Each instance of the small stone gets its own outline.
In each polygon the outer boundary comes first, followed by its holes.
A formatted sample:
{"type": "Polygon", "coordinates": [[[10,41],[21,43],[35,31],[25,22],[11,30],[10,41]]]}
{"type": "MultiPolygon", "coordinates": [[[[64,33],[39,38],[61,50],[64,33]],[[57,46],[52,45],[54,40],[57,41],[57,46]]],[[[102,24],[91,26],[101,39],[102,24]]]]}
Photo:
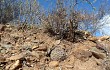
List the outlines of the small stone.
{"type": "Polygon", "coordinates": [[[69,58],[69,62],[70,64],[74,64],[75,60],[75,58],[72,54],[69,58]]]}
{"type": "Polygon", "coordinates": [[[59,62],[57,61],[52,61],[49,63],[49,67],[57,67],[59,64],[59,62]]]}
{"type": "Polygon", "coordinates": [[[9,70],[16,70],[20,65],[20,60],[17,60],[10,68],[9,70]]]}
{"type": "Polygon", "coordinates": [[[73,68],[73,65],[65,65],[65,67],[69,68],[73,68]]]}
{"type": "Polygon", "coordinates": [[[3,62],[7,61],[6,60],[5,57],[1,56],[0,57],[0,63],[3,62]]]}
{"type": "Polygon", "coordinates": [[[0,36],[4,34],[2,33],[0,33],[0,36]]]}
{"type": "Polygon", "coordinates": [[[58,40],[53,44],[58,45],[62,42],[59,40],[58,40]]]}
{"type": "Polygon", "coordinates": [[[6,66],[5,69],[5,70],[9,70],[9,68],[14,64],[10,64],[6,66]]]}
{"type": "Polygon", "coordinates": [[[12,27],[12,25],[8,24],[5,26],[8,28],[12,27]]]}
{"type": "Polygon", "coordinates": [[[32,52],[34,57],[34,56],[38,58],[38,60],[45,56],[45,52],[44,51],[35,51],[35,52],[32,52]],[[34,53],[36,53],[34,54],[34,53]],[[36,54],[36,55],[35,55],[36,54]]]}
{"type": "Polygon", "coordinates": [[[6,49],[2,49],[1,48],[0,53],[6,53],[6,49]]]}
{"type": "Polygon", "coordinates": [[[31,42],[35,43],[39,43],[41,41],[39,40],[34,40],[31,42]]]}
{"type": "Polygon", "coordinates": [[[39,47],[40,46],[32,46],[32,49],[35,49],[39,47]]]}
{"type": "Polygon", "coordinates": [[[31,55],[37,57],[35,58],[40,58],[40,57],[39,53],[38,53],[34,51],[33,52],[32,50],[31,55]]]}
{"type": "Polygon", "coordinates": [[[6,26],[1,24],[0,25],[0,32],[5,30],[6,26]]]}
{"type": "Polygon", "coordinates": [[[43,44],[40,44],[38,48],[36,49],[39,51],[46,51],[47,50],[47,46],[43,44]]]}
{"type": "Polygon", "coordinates": [[[12,46],[12,45],[3,44],[2,46],[8,50],[13,47],[12,46]]]}

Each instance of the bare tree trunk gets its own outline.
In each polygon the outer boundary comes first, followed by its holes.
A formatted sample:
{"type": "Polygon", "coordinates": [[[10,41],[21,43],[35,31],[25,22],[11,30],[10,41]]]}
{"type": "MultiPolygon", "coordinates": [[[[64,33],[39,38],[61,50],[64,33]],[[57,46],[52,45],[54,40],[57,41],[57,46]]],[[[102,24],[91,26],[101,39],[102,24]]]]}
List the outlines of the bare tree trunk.
{"type": "Polygon", "coordinates": [[[74,35],[75,31],[73,28],[73,20],[71,19],[69,20],[70,26],[70,39],[73,43],[75,40],[75,33],[74,35]]]}

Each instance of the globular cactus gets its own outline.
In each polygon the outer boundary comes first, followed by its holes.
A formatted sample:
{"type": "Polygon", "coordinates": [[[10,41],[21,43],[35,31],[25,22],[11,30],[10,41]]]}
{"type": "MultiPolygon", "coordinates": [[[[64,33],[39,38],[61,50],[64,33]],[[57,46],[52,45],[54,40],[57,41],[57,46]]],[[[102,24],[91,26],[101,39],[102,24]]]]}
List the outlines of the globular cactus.
{"type": "Polygon", "coordinates": [[[64,49],[59,46],[56,47],[51,51],[50,56],[52,60],[61,61],[65,59],[66,57],[66,53],[64,49]]]}

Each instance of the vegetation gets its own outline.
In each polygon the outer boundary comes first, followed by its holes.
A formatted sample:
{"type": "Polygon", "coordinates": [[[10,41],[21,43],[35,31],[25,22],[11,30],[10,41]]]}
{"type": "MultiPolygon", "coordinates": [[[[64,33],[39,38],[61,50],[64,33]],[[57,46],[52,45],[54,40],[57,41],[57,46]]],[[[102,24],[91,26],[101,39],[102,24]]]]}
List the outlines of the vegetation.
{"type": "Polygon", "coordinates": [[[33,24],[42,24],[46,27],[48,32],[51,32],[51,34],[58,35],[60,36],[60,39],[66,39],[73,42],[75,41],[76,33],[75,35],[76,30],[80,30],[78,29],[84,30],[88,30],[93,34],[99,29],[97,25],[96,27],[98,21],[105,13],[106,12],[104,8],[105,8],[105,5],[103,4],[102,3],[96,16],[95,13],[88,13],[88,11],[82,10],[82,11],[77,7],[80,3],[84,3],[85,4],[84,2],[88,3],[95,12],[95,7],[93,5],[91,1],[87,0],[56,0],[55,8],[46,12],[46,10],[43,10],[41,6],[39,4],[37,0],[24,0],[26,1],[20,0],[0,0],[0,22],[2,23],[6,23],[10,21],[17,20],[19,20],[18,24],[19,23],[23,23],[28,24],[26,23],[33,24]],[[86,27],[82,27],[82,25],[84,26],[86,27]]]}

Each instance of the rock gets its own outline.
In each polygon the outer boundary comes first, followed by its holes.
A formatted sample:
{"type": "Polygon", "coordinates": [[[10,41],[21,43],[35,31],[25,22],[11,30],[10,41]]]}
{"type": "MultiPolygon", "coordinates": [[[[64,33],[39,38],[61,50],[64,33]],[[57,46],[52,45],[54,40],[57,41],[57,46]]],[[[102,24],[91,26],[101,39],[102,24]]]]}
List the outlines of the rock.
{"type": "Polygon", "coordinates": [[[69,58],[70,63],[74,64],[73,63],[75,62],[75,58],[72,54],[69,58]]]}
{"type": "Polygon", "coordinates": [[[23,42],[25,43],[21,46],[26,47],[31,47],[32,45],[32,43],[30,42],[23,42]]]}
{"type": "Polygon", "coordinates": [[[31,36],[33,37],[30,37],[32,43],[39,44],[44,44],[45,42],[39,39],[36,39],[36,36],[31,36]]]}
{"type": "Polygon", "coordinates": [[[35,39],[37,40],[32,40],[33,43],[37,43],[41,44],[45,42],[35,39]]]}
{"type": "Polygon", "coordinates": [[[8,50],[12,48],[12,45],[2,44],[2,47],[8,50]]]}
{"type": "Polygon", "coordinates": [[[36,51],[32,51],[31,54],[31,55],[37,57],[35,58],[40,58],[39,52],[38,54],[36,51]]]}
{"type": "Polygon", "coordinates": [[[0,56],[0,63],[5,62],[6,62],[6,58],[2,56],[0,56]]]}
{"type": "Polygon", "coordinates": [[[6,27],[9,28],[14,27],[12,25],[8,24],[6,24],[6,27]]]}
{"type": "Polygon", "coordinates": [[[39,70],[36,68],[28,67],[24,67],[20,70],[39,70]]]}
{"type": "Polygon", "coordinates": [[[11,27],[7,27],[6,25],[5,31],[10,32],[13,30],[11,27]]]}
{"type": "Polygon", "coordinates": [[[83,50],[87,50],[91,48],[90,44],[87,42],[85,43],[87,44],[83,43],[79,43],[75,44],[75,46],[72,50],[72,52],[76,53],[75,52],[79,51],[79,52],[83,50]],[[88,44],[90,45],[87,45],[88,44]],[[90,47],[89,48],[89,46],[90,46],[90,47]]]}
{"type": "Polygon", "coordinates": [[[2,33],[0,31],[0,43],[2,39],[2,37],[1,39],[2,33]]]}
{"type": "Polygon", "coordinates": [[[6,26],[1,24],[0,25],[0,32],[5,30],[6,26]]]}
{"type": "Polygon", "coordinates": [[[6,59],[9,60],[17,60],[21,59],[25,57],[26,53],[20,53],[20,54],[13,56],[12,56],[6,59]]]}
{"type": "Polygon", "coordinates": [[[49,63],[49,67],[57,67],[59,64],[59,62],[57,61],[52,61],[49,63]]]}
{"type": "Polygon", "coordinates": [[[52,67],[54,68],[50,67],[46,67],[45,70],[64,70],[62,68],[58,67],[52,67]]]}
{"type": "Polygon", "coordinates": [[[95,47],[93,47],[89,50],[92,52],[93,56],[99,59],[103,59],[106,58],[106,54],[102,53],[100,50],[95,47]]]}
{"type": "Polygon", "coordinates": [[[56,47],[51,51],[50,56],[51,59],[57,61],[61,61],[65,59],[66,57],[66,53],[64,49],[59,46],[56,47]]]}
{"type": "Polygon", "coordinates": [[[105,70],[101,67],[103,66],[99,66],[95,63],[97,62],[93,60],[95,59],[89,59],[89,60],[85,62],[78,60],[76,60],[74,64],[74,68],[71,70],[105,70]]]}
{"type": "Polygon", "coordinates": [[[0,53],[4,53],[2,54],[6,53],[6,49],[2,49],[1,48],[0,53]]]}
{"type": "Polygon", "coordinates": [[[89,48],[94,47],[97,46],[95,45],[97,44],[91,41],[84,41],[83,44],[84,45],[87,47],[91,47],[89,48]]]}
{"type": "Polygon", "coordinates": [[[59,40],[58,40],[54,43],[54,45],[58,45],[62,42],[59,40]]]}
{"type": "Polygon", "coordinates": [[[41,41],[39,40],[32,40],[33,43],[39,43],[41,41]]]}
{"type": "Polygon", "coordinates": [[[81,30],[77,30],[75,31],[76,35],[77,40],[78,39],[83,39],[81,40],[85,39],[85,40],[92,35],[91,34],[91,33],[87,31],[81,30]]]}
{"type": "Polygon", "coordinates": [[[24,37],[23,34],[24,33],[19,32],[17,33],[10,34],[10,36],[16,38],[20,38],[24,37]]]}
{"type": "Polygon", "coordinates": [[[88,41],[89,40],[94,42],[98,40],[97,37],[88,37],[88,41]]]}
{"type": "Polygon", "coordinates": [[[65,65],[66,68],[73,68],[75,66],[71,65],[65,65]]]}
{"type": "Polygon", "coordinates": [[[110,59],[108,59],[103,62],[105,70],[110,70],[110,59]]]}
{"type": "Polygon", "coordinates": [[[20,60],[17,60],[10,68],[9,70],[16,70],[20,65],[20,60]]]}
{"type": "Polygon", "coordinates": [[[4,34],[2,33],[0,33],[0,36],[4,34]]]}
{"type": "Polygon", "coordinates": [[[46,51],[47,49],[47,45],[43,44],[40,44],[38,48],[36,49],[39,51],[46,51]]]}
{"type": "Polygon", "coordinates": [[[74,53],[76,55],[74,56],[83,61],[87,61],[92,55],[92,53],[90,51],[86,50],[80,50],[82,51],[78,51],[74,53]]]}
{"type": "Polygon", "coordinates": [[[109,44],[108,45],[106,41],[104,44],[104,40],[103,42],[96,42],[97,46],[96,44],[96,48],[100,49],[101,50],[105,53],[108,54],[109,50],[108,48],[109,44]]]}
{"type": "Polygon", "coordinates": [[[108,40],[100,42],[97,44],[97,48],[104,50],[104,52],[108,55],[109,52],[110,54],[109,50],[110,52],[110,41],[106,41],[108,40]]]}
{"type": "Polygon", "coordinates": [[[87,31],[81,30],[77,30],[74,32],[79,33],[81,33],[83,35],[87,35],[88,37],[91,36],[91,33],[87,31]]]}
{"type": "Polygon", "coordinates": [[[35,70],[39,70],[39,67],[37,66],[34,67],[35,70]]]}
{"type": "MultiPolygon", "coordinates": [[[[101,59],[94,59],[96,62],[96,64],[101,66],[103,64],[103,60],[101,59]]],[[[94,56],[94,58],[95,58],[95,57],[94,56]]]]}
{"type": "Polygon", "coordinates": [[[49,57],[45,57],[45,56],[41,58],[40,59],[40,63],[43,64],[48,64],[50,62],[50,58],[49,57]]]}
{"type": "Polygon", "coordinates": [[[110,36],[102,36],[98,38],[99,43],[100,42],[106,40],[110,38],[110,36]]]}
{"type": "Polygon", "coordinates": [[[10,68],[13,64],[12,63],[8,65],[5,67],[5,70],[9,70],[10,68]]]}
{"type": "Polygon", "coordinates": [[[32,46],[32,49],[35,49],[39,47],[40,46],[32,46]]]}
{"type": "Polygon", "coordinates": [[[60,62],[60,66],[62,66],[68,68],[73,68],[74,67],[75,59],[74,55],[69,55],[71,56],[67,56],[69,57],[62,62],[60,62]]]}
{"type": "MultiPolygon", "coordinates": [[[[39,58],[43,58],[45,56],[45,52],[43,51],[35,51],[38,53],[35,53],[39,55],[39,58]]],[[[37,55],[36,54],[36,56],[37,56],[37,55]]]]}

